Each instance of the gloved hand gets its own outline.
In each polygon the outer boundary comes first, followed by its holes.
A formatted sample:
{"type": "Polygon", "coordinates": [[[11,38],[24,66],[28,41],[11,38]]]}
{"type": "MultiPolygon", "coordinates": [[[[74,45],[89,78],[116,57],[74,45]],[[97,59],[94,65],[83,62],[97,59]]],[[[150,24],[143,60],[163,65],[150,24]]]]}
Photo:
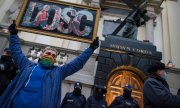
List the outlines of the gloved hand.
{"type": "Polygon", "coordinates": [[[10,25],[8,29],[11,35],[17,35],[18,31],[16,28],[15,20],[13,20],[13,24],[10,25]]]}
{"type": "Polygon", "coordinates": [[[96,39],[90,44],[90,48],[92,48],[94,50],[98,48],[99,46],[99,38],[97,36],[96,39]]]}

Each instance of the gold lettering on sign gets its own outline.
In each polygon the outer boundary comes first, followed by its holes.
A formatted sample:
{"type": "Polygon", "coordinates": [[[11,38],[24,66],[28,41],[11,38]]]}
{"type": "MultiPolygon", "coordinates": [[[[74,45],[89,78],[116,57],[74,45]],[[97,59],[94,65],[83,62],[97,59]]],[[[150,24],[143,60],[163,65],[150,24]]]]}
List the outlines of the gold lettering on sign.
{"type": "Polygon", "coordinates": [[[135,48],[127,46],[114,44],[110,44],[110,48],[113,48],[119,50],[131,51],[134,52],[144,54],[152,55],[152,52],[149,50],[145,49],[135,48]]]}

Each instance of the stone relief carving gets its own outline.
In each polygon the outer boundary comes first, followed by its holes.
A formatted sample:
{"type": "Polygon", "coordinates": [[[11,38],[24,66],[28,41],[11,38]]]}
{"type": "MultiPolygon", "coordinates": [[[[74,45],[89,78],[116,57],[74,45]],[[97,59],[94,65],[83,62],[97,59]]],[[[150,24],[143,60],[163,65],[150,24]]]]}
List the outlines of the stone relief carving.
{"type": "Polygon", "coordinates": [[[9,25],[14,19],[15,21],[17,17],[21,8],[22,4],[24,0],[15,0],[10,7],[6,12],[6,13],[3,18],[2,20],[2,24],[5,25],[9,25]]]}
{"type": "Polygon", "coordinates": [[[14,10],[13,7],[8,10],[8,13],[10,13],[8,17],[9,22],[12,22],[14,19],[15,21],[19,13],[21,7],[20,3],[18,6],[14,6],[14,10]]]}

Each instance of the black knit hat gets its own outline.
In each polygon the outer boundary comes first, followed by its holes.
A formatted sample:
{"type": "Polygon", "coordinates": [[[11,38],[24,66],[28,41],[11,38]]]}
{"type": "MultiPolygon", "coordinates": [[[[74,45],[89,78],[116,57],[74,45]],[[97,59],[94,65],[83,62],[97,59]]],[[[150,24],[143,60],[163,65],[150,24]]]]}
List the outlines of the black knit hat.
{"type": "Polygon", "coordinates": [[[161,70],[166,69],[166,68],[165,64],[158,61],[157,62],[153,62],[149,67],[147,71],[150,73],[153,73],[159,70],[161,70]]]}

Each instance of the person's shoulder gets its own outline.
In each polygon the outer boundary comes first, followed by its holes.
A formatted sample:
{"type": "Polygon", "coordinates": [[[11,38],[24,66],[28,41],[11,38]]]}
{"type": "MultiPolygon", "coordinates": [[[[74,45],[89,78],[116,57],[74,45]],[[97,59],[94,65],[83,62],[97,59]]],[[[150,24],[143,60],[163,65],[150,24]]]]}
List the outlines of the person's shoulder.
{"type": "Polygon", "coordinates": [[[154,78],[150,77],[147,77],[149,78],[145,81],[145,85],[147,83],[158,82],[158,80],[154,78]]]}
{"type": "Polygon", "coordinates": [[[118,99],[124,98],[121,94],[120,96],[115,97],[118,98],[120,98],[118,99]]]}
{"type": "Polygon", "coordinates": [[[93,98],[95,96],[92,95],[87,98],[93,98]]]}
{"type": "Polygon", "coordinates": [[[133,97],[133,103],[138,104],[138,100],[137,102],[133,97]]]}
{"type": "Polygon", "coordinates": [[[150,77],[145,81],[144,86],[143,88],[147,88],[147,89],[151,86],[157,85],[161,85],[162,83],[158,80],[154,78],[150,77]]]}
{"type": "Polygon", "coordinates": [[[114,104],[123,104],[121,103],[125,101],[123,100],[125,100],[123,96],[117,96],[113,101],[114,104]]]}
{"type": "Polygon", "coordinates": [[[87,98],[91,100],[91,99],[95,97],[92,95],[87,98]]]}
{"type": "Polygon", "coordinates": [[[85,98],[85,97],[82,93],[80,96],[84,98],[85,98]]]}
{"type": "Polygon", "coordinates": [[[137,100],[133,99],[133,101],[134,105],[138,107],[139,108],[139,104],[137,100]]]}
{"type": "Polygon", "coordinates": [[[67,92],[65,96],[68,97],[69,97],[74,94],[71,92],[67,92]]]}
{"type": "Polygon", "coordinates": [[[86,99],[84,95],[82,93],[80,96],[81,101],[85,101],[86,99]]]}
{"type": "Polygon", "coordinates": [[[121,95],[119,96],[118,96],[114,99],[117,100],[123,100],[125,98],[121,95]]]}

